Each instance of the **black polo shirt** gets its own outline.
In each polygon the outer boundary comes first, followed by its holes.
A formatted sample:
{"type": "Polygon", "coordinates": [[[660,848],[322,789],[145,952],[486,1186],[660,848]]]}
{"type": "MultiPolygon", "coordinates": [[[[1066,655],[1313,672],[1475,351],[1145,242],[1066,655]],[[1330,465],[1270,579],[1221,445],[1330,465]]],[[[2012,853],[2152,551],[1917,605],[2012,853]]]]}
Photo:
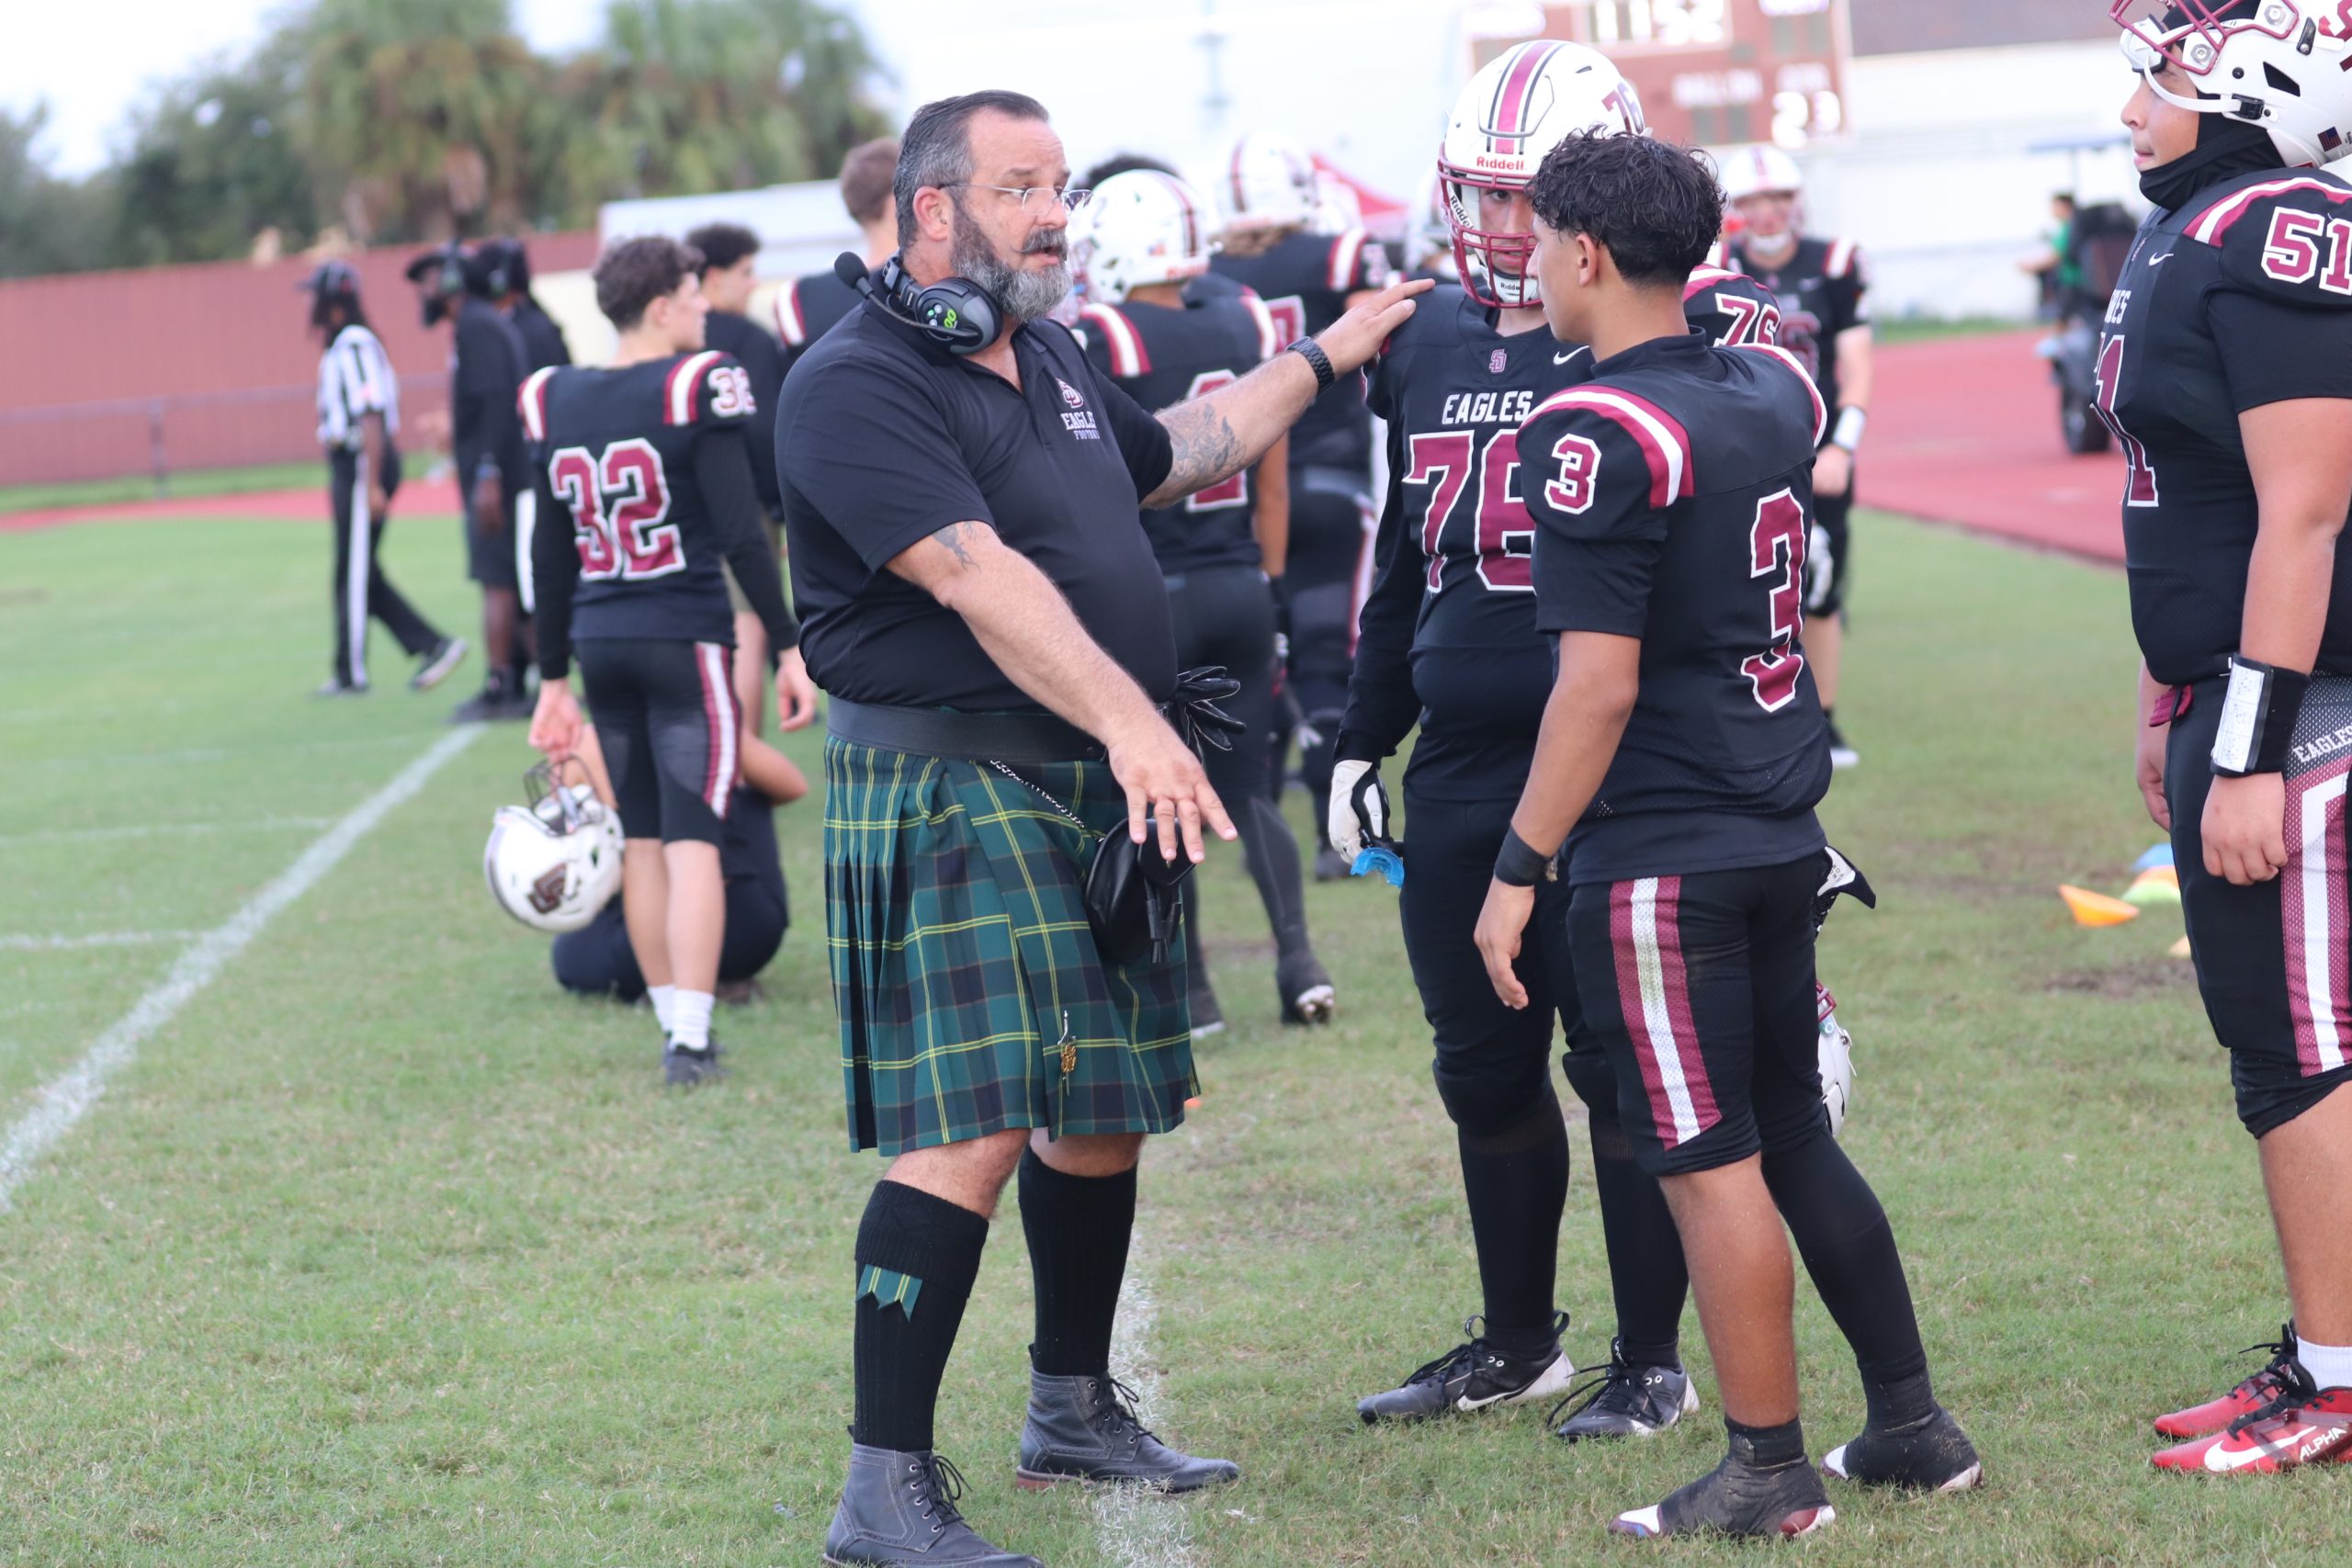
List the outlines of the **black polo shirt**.
{"type": "Polygon", "coordinates": [[[1175,664],[1169,605],[1137,503],[1165,479],[1173,460],[1170,437],[1155,418],[1094,370],[1068,330],[1047,321],[1018,327],[1012,337],[1023,387],[950,354],[875,304],[865,303],[796,363],[778,406],[776,448],[802,648],[812,679],[831,694],[856,701],[992,712],[1037,706],[990,661],[962,618],[887,569],[889,561],[926,536],[959,521],[989,524],[1061,590],[1090,636],[1158,702],[1172,695],[1175,664]]]}

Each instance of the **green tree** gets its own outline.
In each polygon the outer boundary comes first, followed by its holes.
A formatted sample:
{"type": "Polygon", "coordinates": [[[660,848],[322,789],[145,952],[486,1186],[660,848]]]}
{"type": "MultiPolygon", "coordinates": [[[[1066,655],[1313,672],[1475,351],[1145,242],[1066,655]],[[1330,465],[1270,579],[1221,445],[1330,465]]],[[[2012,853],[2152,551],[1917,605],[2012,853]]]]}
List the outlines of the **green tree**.
{"type": "Polygon", "coordinates": [[[576,200],[679,194],[746,187],[830,175],[849,146],[877,132],[883,122],[863,90],[877,68],[861,35],[848,19],[813,0],[615,0],[606,12],[606,39],[567,70],[564,95],[586,129],[567,153],[576,200]]]}
{"type": "Polygon", "coordinates": [[[323,188],[336,192],[340,220],[355,237],[368,243],[396,242],[513,226],[540,215],[530,175],[547,164],[531,141],[551,123],[540,110],[552,73],[514,32],[508,0],[322,0],[288,25],[302,51],[305,125],[311,160],[323,188]]]}
{"type": "Polygon", "coordinates": [[[263,229],[277,228],[289,247],[306,243],[321,225],[313,172],[304,146],[300,53],[281,35],[269,40],[247,62],[218,62],[165,88],[134,118],[130,145],[112,174],[112,253],[125,265],[245,255],[263,229]]]}
{"type": "Polygon", "coordinates": [[[47,105],[40,104],[20,116],[0,107],[0,277],[33,276],[109,265],[105,247],[103,182],[71,182],[56,178],[36,145],[48,121],[47,105]]]}

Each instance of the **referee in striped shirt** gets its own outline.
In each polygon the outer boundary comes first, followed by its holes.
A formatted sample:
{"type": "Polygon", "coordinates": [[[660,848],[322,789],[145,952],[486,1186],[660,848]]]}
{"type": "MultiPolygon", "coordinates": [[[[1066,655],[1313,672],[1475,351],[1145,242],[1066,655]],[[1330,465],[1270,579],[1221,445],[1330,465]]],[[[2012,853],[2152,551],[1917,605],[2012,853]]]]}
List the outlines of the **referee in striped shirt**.
{"type": "Polygon", "coordinates": [[[360,301],[357,275],[348,264],[332,260],[322,264],[301,286],[312,296],[311,324],[324,342],[318,378],[318,436],[328,456],[334,534],[334,600],[336,627],[330,678],[316,693],[322,697],[355,695],[368,691],[367,644],[370,616],[381,621],[419,666],[409,682],[414,691],[429,690],[455,669],[468,650],[463,639],[443,636],[394,589],[376,560],[390,499],[401,480],[398,386],[384,349],[368,323],[360,301]]]}

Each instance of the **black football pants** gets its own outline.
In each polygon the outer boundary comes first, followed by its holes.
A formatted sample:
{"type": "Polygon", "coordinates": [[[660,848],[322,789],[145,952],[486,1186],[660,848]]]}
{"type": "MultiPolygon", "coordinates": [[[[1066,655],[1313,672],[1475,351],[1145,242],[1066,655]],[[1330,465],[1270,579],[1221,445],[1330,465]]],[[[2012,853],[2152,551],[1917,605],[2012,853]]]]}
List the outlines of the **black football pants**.
{"type": "MultiPolygon", "coordinates": [[[[333,589],[336,629],[331,665],[335,680],[345,684],[367,684],[367,634],[370,618],[381,620],[408,655],[419,658],[439,643],[439,634],[394,588],[378,563],[377,554],[385,525],[372,520],[367,499],[370,479],[365,453],[340,449],[330,454],[330,493],[334,538],[333,589]]],[[[383,487],[388,498],[399,489],[401,472],[398,449],[387,447],[383,487]]]]}
{"type": "MultiPolygon", "coordinates": [[[[1281,954],[1305,950],[1308,945],[1299,850],[1293,831],[1268,791],[1262,761],[1273,734],[1275,611],[1271,588],[1256,567],[1232,566],[1195,570],[1167,579],[1179,669],[1222,665],[1242,688],[1225,707],[1245,728],[1227,751],[1209,747],[1204,761],[1212,784],[1240,833],[1246,859],[1281,954]]],[[[1193,975],[1203,975],[1196,877],[1185,880],[1187,947],[1193,975]]]]}

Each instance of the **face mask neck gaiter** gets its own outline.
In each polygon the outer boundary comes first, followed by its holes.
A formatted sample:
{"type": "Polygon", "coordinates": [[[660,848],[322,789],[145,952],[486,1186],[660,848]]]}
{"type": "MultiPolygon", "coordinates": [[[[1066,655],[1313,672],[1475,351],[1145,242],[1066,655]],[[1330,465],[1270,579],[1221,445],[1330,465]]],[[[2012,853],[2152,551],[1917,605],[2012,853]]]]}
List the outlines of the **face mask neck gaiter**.
{"type": "Polygon", "coordinates": [[[2166,164],[2145,170],[2140,175],[2141,192],[2154,206],[2167,211],[2177,209],[2202,190],[2225,180],[2255,171],[2282,167],[2281,157],[2268,133],[2246,122],[2214,114],[2199,115],[2199,140],[2193,151],[2166,164]]]}

